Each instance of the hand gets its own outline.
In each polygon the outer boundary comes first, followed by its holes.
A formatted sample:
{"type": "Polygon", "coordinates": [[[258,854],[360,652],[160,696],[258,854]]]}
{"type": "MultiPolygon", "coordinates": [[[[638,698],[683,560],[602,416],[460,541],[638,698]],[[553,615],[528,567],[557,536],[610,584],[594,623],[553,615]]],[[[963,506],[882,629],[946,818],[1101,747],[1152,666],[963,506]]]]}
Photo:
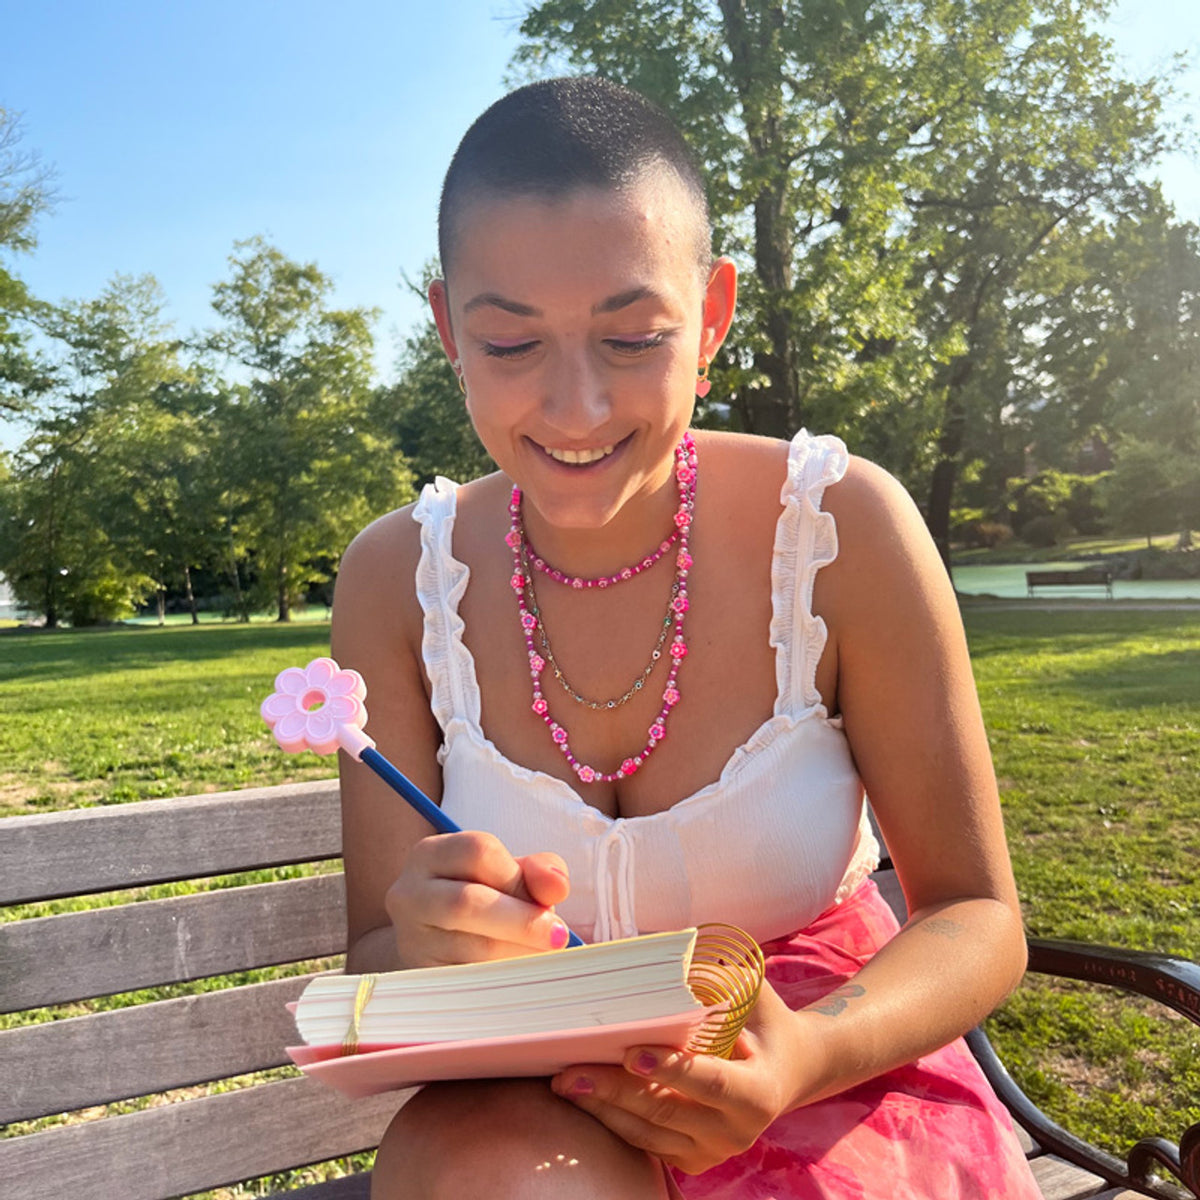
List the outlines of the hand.
{"type": "Polygon", "coordinates": [[[567,926],[553,911],[569,894],[569,881],[564,861],[548,852],[515,859],[495,836],[476,831],[426,837],[412,846],[400,875],[388,891],[384,901],[394,929],[401,962],[408,967],[483,961],[563,948],[568,936],[567,926]]]}
{"type": "Polygon", "coordinates": [[[816,1075],[804,1066],[810,1050],[801,1035],[800,1021],[766,982],[731,1060],[662,1047],[633,1047],[627,1052],[623,1066],[582,1066],[569,1068],[551,1081],[553,1090],[603,1123],[625,1141],[690,1174],[700,1173],[750,1148],[768,1124],[800,1102],[816,1075]]]}

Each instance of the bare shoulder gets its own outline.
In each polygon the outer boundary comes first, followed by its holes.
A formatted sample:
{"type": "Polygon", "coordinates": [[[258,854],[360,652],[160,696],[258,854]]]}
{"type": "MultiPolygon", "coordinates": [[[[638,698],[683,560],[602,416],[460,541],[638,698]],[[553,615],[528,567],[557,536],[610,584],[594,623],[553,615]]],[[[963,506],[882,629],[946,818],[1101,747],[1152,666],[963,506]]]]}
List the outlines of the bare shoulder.
{"type": "Polygon", "coordinates": [[[789,442],[765,436],[725,432],[697,431],[696,437],[702,480],[716,480],[721,500],[720,511],[746,528],[766,526],[772,529],[779,516],[782,486],[786,478],[789,449],[789,442]]]}
{"type": "Polygon", "coordinates": [[[838,536],[837,573],[854,586],[865,581],[919,584],[923,581],[938,590],[948,579],[920,511],[903,485],[883,468],[859,456],[851,456],[843,480],[826,490],[822,507],[834,517],[838,536]]]}
{"type": "Polygon", "coordinates": [[[842,656],[857,649],[867,656],[881,654],[898,642],[908,645],[956,645],[961,642],[961,621],[951,582],[918,508],[901,483],[880,466],[852,455],[843,479],[826,490],[822,507],[835,518],[838,546],[836,560],[819,574],[814,606],[830,624],[842,656]]]}

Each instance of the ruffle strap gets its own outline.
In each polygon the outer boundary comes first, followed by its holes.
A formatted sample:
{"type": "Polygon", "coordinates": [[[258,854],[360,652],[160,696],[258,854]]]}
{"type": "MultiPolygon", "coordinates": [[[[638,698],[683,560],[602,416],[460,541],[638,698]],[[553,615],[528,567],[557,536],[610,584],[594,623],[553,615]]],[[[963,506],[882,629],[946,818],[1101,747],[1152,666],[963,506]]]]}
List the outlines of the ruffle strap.
{"type": "Polygon", "coordinates": [[[776,712],[794,715],[822,704],[816,686],[816,668],[828,638],[825,622],[810,611],[817,570],[835,560],[838,548],[836,526],[832,515],[821,510],[824,490],[844,477],[849,457],[843,441],[831,435],[814,436],[801,429],[790,444],[786,478],[780,496],[784,510],[777,525],[772,564],[772,617],[769,634],[770,645],[776,650],[777,697],[776,712]]]}
{"type": "Polygon", "coordinates": [[[421,527],[421,553],[416,572],[416,590],[424,615],[422,652],[432,691],[431,708],[444,734],[456,715],[478,728],[481,715],[481,703],[470,654],[463,641],[464,623],[457,610],[469,581],[469,568],[452,556],[452,536],[456,512],[457,484],[439,475],[433,483],[426,485],[411,515],[421,527]]]}

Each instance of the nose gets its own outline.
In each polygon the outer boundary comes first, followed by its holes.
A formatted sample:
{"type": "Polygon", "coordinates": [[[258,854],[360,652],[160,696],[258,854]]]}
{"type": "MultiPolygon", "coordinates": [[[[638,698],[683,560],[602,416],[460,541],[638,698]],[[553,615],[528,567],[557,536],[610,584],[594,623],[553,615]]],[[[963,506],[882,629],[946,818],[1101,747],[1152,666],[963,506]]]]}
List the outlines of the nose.
{"type": "Polygon", "coordinates": [[[548,426],[565,440],[581,441],[606,426],[611,413],[611,399],[607,381],[602,368],[583,344],[568,345],[559,348],[544,379],[543,416],[548,426]]]}

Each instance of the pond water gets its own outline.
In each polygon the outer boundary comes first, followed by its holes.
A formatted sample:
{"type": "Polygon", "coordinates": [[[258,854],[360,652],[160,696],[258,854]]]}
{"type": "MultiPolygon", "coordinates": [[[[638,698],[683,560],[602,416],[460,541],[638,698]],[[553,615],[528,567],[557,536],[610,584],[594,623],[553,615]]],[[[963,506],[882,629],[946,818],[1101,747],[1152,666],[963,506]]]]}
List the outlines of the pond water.
{"type": "MultiPolygon", "coordinates": [[[[1026,570],[1078,570],[1095,564],[1075,562],[1041,562],[1034,564],[963,566],[953,567],[952,574],[956,588],[960,593],[972,595],[988,594],[1005,598],[1023,598],[1027,597],[1026,570]]],[[[1113,584],[1114,599],[1137,600],[1200,599],[1200,580],[1115,580],[1113,584]]],[[[1061,588],[1038,587],[1034,596],[1047,599],[1105,599],[1103,587],[1070,586],[1061,588]]]]}

